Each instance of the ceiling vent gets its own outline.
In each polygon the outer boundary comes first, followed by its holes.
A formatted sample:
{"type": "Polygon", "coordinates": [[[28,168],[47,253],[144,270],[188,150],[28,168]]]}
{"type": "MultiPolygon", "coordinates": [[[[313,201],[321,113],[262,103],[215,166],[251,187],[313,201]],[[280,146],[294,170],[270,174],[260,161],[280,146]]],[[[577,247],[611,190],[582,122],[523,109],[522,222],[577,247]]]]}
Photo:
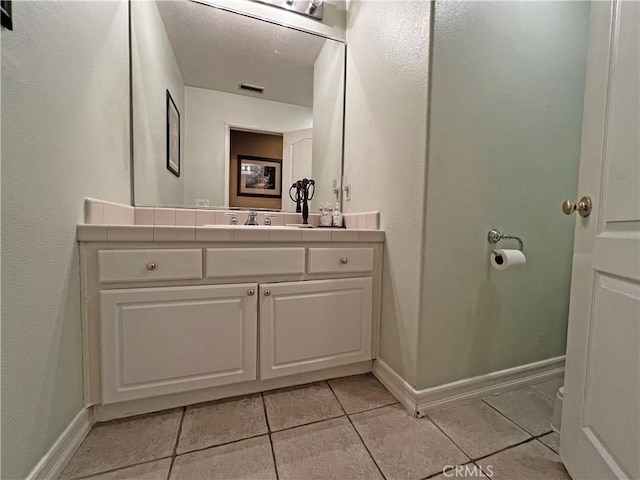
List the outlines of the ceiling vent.
{"type": "Polygon", "coordinates": [[[239,85],[239,89],[241,90],[250,91],[256,93],[263,94],[264,92],[264,87],[253,85],[241,83],[239,85]]]}

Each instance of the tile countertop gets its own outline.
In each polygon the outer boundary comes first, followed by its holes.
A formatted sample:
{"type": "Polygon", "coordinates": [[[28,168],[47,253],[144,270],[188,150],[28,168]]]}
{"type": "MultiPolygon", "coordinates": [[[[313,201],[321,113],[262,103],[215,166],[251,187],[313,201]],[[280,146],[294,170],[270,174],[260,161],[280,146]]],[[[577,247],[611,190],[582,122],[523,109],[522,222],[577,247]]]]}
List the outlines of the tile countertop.
{"type": "Polygon", "coordinates": [[[369,243],[384,242],[386,233],[382,230],[338,229],[324,228],[295,229],[287,228],[257,226],[253,228],[237,228],[233,226],[224,227],[198,226],[135,225],[113,225],[79,224],[77,228],[77,241],[82,242],[237,242],[270,243],[321,242],[329,243],[346,242],[351,243],[358,242],[369,243]]]}

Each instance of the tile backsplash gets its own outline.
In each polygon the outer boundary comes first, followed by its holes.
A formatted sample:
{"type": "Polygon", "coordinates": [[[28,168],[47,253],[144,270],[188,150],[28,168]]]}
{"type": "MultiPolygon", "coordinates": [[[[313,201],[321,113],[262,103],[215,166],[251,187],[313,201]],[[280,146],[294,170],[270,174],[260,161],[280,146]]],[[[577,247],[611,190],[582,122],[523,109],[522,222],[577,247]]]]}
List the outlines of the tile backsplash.
{"type": "Polygon", "coordinates": [[[133,206],[87,198],[84,203],[85,221],[86,224],[104,224],[131,225],[135,225],[135,210],[133,206]]]}
{"type": "MultiPolygon", "coordinates": [[[[170,225],[185,226],[224,225],[228,224],[232,213],[237,215],[239,226],[245,223],[249,211],[237,210],[231,211],[203,209],[166,208],[162,207],[134,207],[127,205],[87,198],[84,205],[85,217],[85,224],[114,225],[170,225]]],[[[378,230],[380,222],[379,212],[365,212],[344,214],[344,221],[347,229],[371,230],[378,230]]],[[[302,223],[301,214],[280,212],[269,213],[273,226],[279,226],[302,223]]],[[[320,214],[309,214],[309,223],[315,227],[319,225],[320,214]]],[[[258,223],[264,226],[265,212],[258,212],[258,223]]]]}

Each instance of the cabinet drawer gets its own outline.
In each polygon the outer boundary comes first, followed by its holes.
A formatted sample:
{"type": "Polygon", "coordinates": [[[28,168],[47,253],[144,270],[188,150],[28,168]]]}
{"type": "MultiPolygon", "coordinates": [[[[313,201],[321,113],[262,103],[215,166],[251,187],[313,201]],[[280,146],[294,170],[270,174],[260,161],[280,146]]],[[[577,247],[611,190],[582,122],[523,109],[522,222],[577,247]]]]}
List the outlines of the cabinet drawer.
{"type": "Polygon", "coordinates": [[[264,275],[304,274],[305,248],[209,248],[206,252],[206,278],[225,277],[234,277],[264,275]]]}
{"type": "Polygon", "coordinates": [[[99,282],[104,283],[188,279],[202,279],[202,249],[137,249],[135,250],[102,250],[98,251],[99,282]]]}
{"type": "Polygon", "coordinates": [[[368,272],[373,270],[374,248],[309,248],[309,252],[308,273],[312,274],[329,273],[368,272]]]}

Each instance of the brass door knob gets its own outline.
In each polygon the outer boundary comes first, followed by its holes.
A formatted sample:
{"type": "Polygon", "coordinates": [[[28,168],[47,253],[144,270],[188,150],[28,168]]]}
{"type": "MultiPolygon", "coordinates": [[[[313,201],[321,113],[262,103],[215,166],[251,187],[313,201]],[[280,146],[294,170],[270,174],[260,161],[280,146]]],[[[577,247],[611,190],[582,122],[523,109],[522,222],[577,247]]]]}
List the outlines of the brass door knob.
{"type": "Polygon", "coordinates": [[[271,295],[271,291],[269,289],[265,289],[264,291],[264,295],[266,296],[270,296],[271,295]]]}
{"type": "Polygon", "coordinates": [[[583,196],[577,204],[570,200],[566,200],[562,205],[562,209],[564,214],[569,215],[573,213],[577,210],[580,216],[585,217],[589,216],[591,212],[592,208],[592,199],[588,196],[583,196]]]}
{"type": "Polygon", "coordinates": [[[348,258],[346,257],[342,257],[340,260],[341,264],[346,265],[348,262],[348,258]]]}
{"type": "Polygon", "coordinates": [[[153,262],[148,262],[146,265],[146,269],[150,271],[155,270],[156,266],[157,265],[153,262]]]}
{"type": "Polygon", "coordinates": [[[248,289],[247,291],[247,295],[249,296],[253,296],[255,294],[255,290],[253,289],[248,289]]]}

